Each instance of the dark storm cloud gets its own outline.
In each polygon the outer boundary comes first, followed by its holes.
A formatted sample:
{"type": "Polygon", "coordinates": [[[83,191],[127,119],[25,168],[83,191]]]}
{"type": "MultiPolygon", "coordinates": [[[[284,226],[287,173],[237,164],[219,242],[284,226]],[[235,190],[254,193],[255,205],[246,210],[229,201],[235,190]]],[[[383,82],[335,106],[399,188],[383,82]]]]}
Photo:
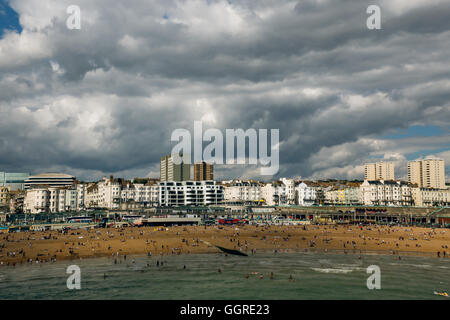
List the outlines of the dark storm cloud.
{"type": "MultiPolygon", "coordinates": [[[[194,120],[204,120],[204,127],[280,129],[280,176],[312,176],[361,177],[360,165],[371,156],[394,158],[397,165],[405,165],[405,154],[415,152],[400,143],[378,138],[383,133],[412,125],[431,124],[447,128],[450,120],[450,57],[449,4],[444,1],[377,1],[373,2],[344,0],[264,1],[159,1],[129,0],[126,4],[107,1],[78,1],[82,11],[82,30],[67,30],[66,23],[68,1],[46,6],[46,1],[16,0],[10,4],[19,14],[24,29],[21,34],[8,33],[0,42],[0,168],[8,171],[66,170],[85,178],[112,173],[132,176],[144,173],[157,174],[159,157],[171,151],[170,134],[176,128],[192,129],[194,120]],[[382,30],[368,30],[366,8],[372,4],[380,5],[382,12],[382,30]]],[[[217,171],[221,177],[246,176],[258,173],[253,167],[235,167],[217,171]]],[[[426,143],[418,143],[418,149],[434,143],[432,139],[426,143]]]]}

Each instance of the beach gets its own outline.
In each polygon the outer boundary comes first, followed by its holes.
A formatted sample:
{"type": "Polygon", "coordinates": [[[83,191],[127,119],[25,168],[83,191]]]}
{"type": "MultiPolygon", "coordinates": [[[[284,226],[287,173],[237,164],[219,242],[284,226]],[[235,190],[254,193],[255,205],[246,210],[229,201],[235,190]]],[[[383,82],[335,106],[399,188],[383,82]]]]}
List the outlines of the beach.
{"type": "Polygon", "coordinates": [[[450,233],[448,229],[435,229],[427,228],[372,225],[368,226],[346,225],[264,226],[247,225],[223,226],[208,226],[144,227],[109,228],[84,230],[80,229],[63,232],[53,231],[9,233],[0,235],[0,266],[12,266],[29,263],[46,263],[64,260],[84,259],[98,257],[111,257],[115,259],[123,259],[133,255],[162,256],[183,254],[216,253],[220,251],[216,246],[239,250],[249,255],[259,252],[332,252],[360,255],[374,253],[393,256],[393,259],[400,259],[403,255],[428,256],[447,259],[449,255],[450,233]]]}

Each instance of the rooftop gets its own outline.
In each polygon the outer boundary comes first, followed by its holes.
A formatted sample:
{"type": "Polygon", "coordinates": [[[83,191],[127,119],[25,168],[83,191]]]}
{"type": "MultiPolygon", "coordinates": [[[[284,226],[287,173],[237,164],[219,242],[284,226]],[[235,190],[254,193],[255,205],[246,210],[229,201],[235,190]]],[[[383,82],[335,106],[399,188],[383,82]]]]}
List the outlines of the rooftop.
{"type": "Polygon", "coordinates": [[[67,174],[59,173],[41,173],[43,174],[34,175],[29,177],[29,179],[36,178],[72,178],[74,179],[76,177],[67,174]]]}

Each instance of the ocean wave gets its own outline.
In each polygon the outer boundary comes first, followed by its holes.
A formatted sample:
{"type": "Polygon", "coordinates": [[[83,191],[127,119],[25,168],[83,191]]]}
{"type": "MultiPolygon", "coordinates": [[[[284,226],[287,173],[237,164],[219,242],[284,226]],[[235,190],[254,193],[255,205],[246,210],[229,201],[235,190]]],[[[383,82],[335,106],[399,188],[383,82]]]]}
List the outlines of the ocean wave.
{"type": "Polygon", "coordinates": [[[412,266],[420,268],[432,268],[432,266],[430,265],[412,265],[412,266]]]}
{"type": "Polygon", "coordinates": [[[310,268],[313,270],[317,272],[326,273],[343,274],[349,273],[353,271],[352,269],[343,269],[325,268],[310,268]]]}
{"type": "Polygon", "coordinates": [[[433,267],[431,265],[423,264],[405,264],[405,265],[414,267],[419,268],[429,268],[433,267]]]}
{"type": "Polygon", "coordinates": [[[389,263],[389,265],[390,265],[407,266],[417,268],[424,268],[426,269],[434,267],[432,265],[424,264],[416,264],[400,263],[389,263]]]}

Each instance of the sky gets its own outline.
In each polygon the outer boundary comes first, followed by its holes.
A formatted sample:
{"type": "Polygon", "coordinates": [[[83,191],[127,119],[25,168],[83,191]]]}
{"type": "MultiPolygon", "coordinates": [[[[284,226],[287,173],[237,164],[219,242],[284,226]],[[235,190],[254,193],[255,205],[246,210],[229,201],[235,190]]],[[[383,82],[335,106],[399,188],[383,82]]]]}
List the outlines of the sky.
{"type": "Polygon", "coordinates": [[[260,176],[259,167],[252,165],[215,166],[215,175],[217,179],[248,178],[271,180],[281,177],[300,177],[306,179],[363,179],[363,163],[380,160],[394,161],[396,178],[407,178],[407,161],[429,157],[445,159],[447,182],[450,172],[450,2],[446,0],[302,0],[292,1],[274,0],[210,1],[200,0],[134,0],[120,1],[98,0],[0,0],[0,172],[62,172],[72,174],[83,180],[93,180],[112,174],[118,177],[159,177],[159,158],[172,150],[171,133],[178,128],[193,130],[194,121],[202,121],[204,128],[231,129],[280,129],[280,168],[276,176],[260,176]],[[368,6],[374,4],[381,8],[381,30],[369,30],[366,25],[368,6]],[[67,28],[67,7],[74,4],[81,8],[81,30],[67,28]]]}

